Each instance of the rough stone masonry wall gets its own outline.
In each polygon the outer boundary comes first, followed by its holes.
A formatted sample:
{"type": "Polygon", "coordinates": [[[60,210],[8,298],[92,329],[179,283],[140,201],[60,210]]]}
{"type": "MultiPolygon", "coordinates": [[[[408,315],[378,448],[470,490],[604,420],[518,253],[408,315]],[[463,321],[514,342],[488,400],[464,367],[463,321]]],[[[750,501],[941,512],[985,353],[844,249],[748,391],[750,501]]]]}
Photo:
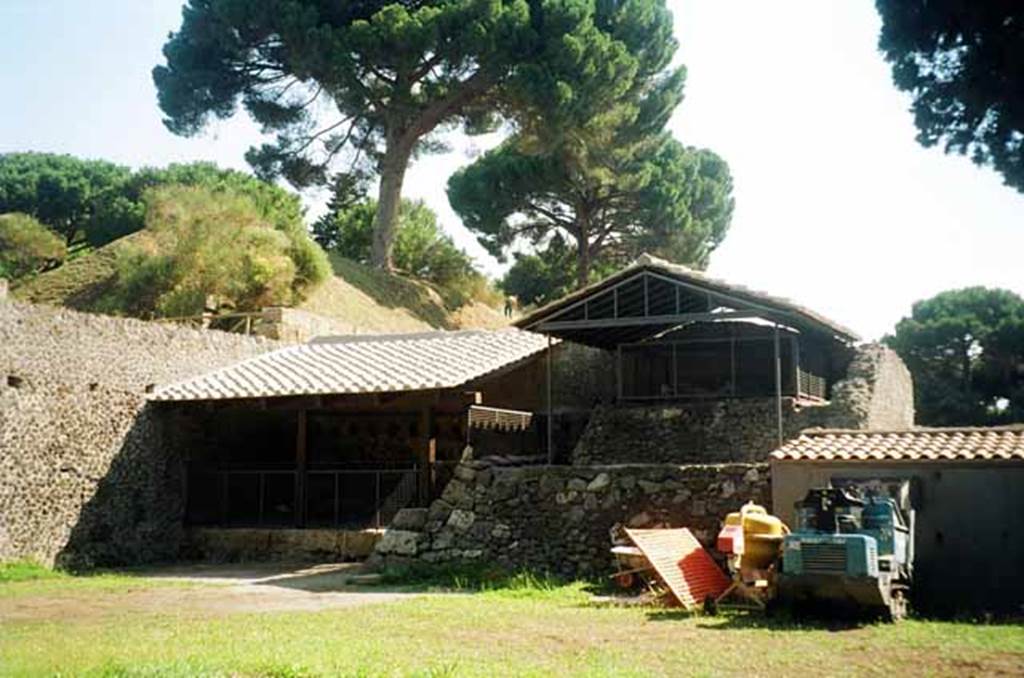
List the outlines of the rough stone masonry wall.
{"type": "MultiPolygon", "coordinates": [[[[596,410],[573,452],[573,464],[580,465],[627,463],[716,463],[728,461],[756,462],[766,460],[769,453],[778,446],[777,414],[775,398],[746,398],[690,403],[605,407],[596,410]]],[[[834,386],[831,401],[826,404],[805,404],[790,398],[783,398],[783,437],[788,440],[808,428],[896,429],[912,427],[914,419],[912,382],[907,368],[892,350],[877,344],[870,344],[858,348],[844,378],[834,386]]]]}
{"type": "Polygon", "coordinates": [[[277,344],[264,339],[76,312],[0,300],[0,559],[31,558],[48,564],[58,560],[75,565],[128,563],[174,557],[181,535],[180,467],[169,426],[159,409],[145,404],[145,394],[148,386],[189,377],[270,350],[277,344]]]}
{"type": "Polygon", "coordinates": [[[475,562],[495,563],[510,569],[527,569],[583,577],[607,574],[613,563],[609,551],[616,526],[646,527],[661,526],[688,526],[705,545],[712,545],[724,515],[750,500],[769,506],[770,494],[767,464],[677,465],[630,465],[579,467],[559,466],[497,466],[484,461],[469,461],[455,468],[455,478],[429,509],[409,509],[401,511],[379,544],[373,562],[379,566],[403,565],[415,562],[437,564],[475,562]]]}

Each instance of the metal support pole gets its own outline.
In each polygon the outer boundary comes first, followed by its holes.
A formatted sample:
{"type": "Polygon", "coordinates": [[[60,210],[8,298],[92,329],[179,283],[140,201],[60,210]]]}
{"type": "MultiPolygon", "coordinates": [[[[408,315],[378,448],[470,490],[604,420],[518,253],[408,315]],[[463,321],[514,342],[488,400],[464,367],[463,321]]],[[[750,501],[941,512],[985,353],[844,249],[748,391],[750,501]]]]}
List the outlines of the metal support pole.
{"type": "Polygon", "coordinates": [[[622,402],[624,393],[623,376],[622,346],[621,344],[617,346],[617,357],[616,361],[617,375],[617,397],[616,404],[620,404],[622,402]]]}
{"type": "Polygon", "coordinates": [[[774,346],[775,368],[775,380],[776,402],[778,443],[781,448],[783,442],[783,407],[782,409],[781,364],[779,329],[778,324],[774,324],[774,346]]]}
{"type": "Polygon", "coordinates": [[[650,315],[649,308],[649,304],[648,277],[645,275],[643,279],[644,289],[643,287],[644,309],[644,315],[645,317],[650,315]]]}
{"type": "Polygon", "coordinates": [[[679,396],[679,382],[677,348],[677,342],[671,343],[672,349],[672,371],[673,375],[672,380],[672,396],[679,396]]]}
{"type": "Polygon", "coordinates": [[[548,339],[546,369],[546,394],[547,416],[547,442],[548,464],[552,465],[554,460],[553,437],[553,420],[552,379],[552,339],[549,334],[548,339]]]}

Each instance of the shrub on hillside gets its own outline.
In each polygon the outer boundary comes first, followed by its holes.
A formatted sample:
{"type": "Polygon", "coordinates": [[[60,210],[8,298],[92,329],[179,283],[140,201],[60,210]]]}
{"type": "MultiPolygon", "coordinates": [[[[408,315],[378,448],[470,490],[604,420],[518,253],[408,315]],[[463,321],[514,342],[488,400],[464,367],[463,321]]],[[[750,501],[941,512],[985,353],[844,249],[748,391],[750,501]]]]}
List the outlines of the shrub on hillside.
{"type": "MultiPolygon", "coordinates": [[[[42,153],[0,153],[0,212],[22,212],[34,216],[74,249],[96,248],[142,229],[145,225],[145,193],[158,186],[185,185],[245,195],[250,198],[261,215],[280,231],[305,230],[301,204],[297,195],[245,172],[220,168],[209,162],[173,164],[163,168],[144,168],[134,172],[128,168],[100,160],[87,160],[71,156],[42,153]]],[[[305,246],[306,240],[293,240],[301,245],[292,253],[298,264],[301,276],[311,280],[310,269],[322,264],[328,272],[325,260],[317,261],[314,250],[305,246]]]]}
{"type": "Polygon", "coordinates": [[[323,280],[330,270],[325,254],[307,237],[297,212],[294,220],[270,221],[251,196],[235,189],[172,185],[149,189],[145,195],[146,228],[119,256],[116,280],[103,302],[104,310],[142,317],[186,316],[202,313],[211,297],[221,306],[228,306],[240,311],[257,310],[268,305],[293,305],[309,287],[323,280]]]}
{"type": "MultiPolygon", "coordinates": [[[[455,246],[451,238],[442,231],[437,221],[437,215],[421,201],[402,200],[393,257],[396,268],[410,276],[434,284],[449,307],[456,308],[474,299],[492,303],[493,292],[486,280],[475,268],[469,256],[455,246]]],[[[313,225],[314,238],[324,247],[357,262],[368,264],[370,260],[376,202],[371,200],[364,200],[333,209],[313,225]]]]}
{"type": "Polygon", "coordinates": [[[63,240],[36,219],[26,214],[14,213],[0,215],[0,277],[15,280],[53,267],[62,263],[67,254],[67,247],[63,240]]]}

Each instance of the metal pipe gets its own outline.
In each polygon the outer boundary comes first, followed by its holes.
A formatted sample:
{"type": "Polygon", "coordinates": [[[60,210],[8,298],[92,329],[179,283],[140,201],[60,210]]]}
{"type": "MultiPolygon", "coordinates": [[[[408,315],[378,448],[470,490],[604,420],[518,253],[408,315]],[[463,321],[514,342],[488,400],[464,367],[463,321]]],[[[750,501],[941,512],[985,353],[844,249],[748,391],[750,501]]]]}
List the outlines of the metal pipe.
{"type": "Polygon", "coordinates": [[[778,443],[780,447],[783,443],[783,415],[782,400],[781,377],[781,361],[779,331],[779,326],[776,322],[774,325],[774,345],[775,367],[775,380],[776,402],[778,443]]]}

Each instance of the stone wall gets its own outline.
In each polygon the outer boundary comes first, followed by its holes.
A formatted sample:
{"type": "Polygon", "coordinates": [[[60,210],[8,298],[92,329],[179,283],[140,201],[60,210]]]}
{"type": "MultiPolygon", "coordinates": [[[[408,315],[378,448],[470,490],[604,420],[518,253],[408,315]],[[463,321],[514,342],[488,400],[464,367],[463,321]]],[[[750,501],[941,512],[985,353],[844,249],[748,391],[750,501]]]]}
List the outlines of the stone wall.
{"type": "Polygon", "coordinates": [[[359,329],[354,325],[342,322],[338,319],[299,309],[279,307],[268,307],[263,310],[253,326],[253,332],[258,335],[272,339],[293,343],[303,343],[320,336],[358,333],[359,329]]]}
{"type": "Polygon", "coordinates": [[[76,312],[0,300],[0,559],[29,558],[48,563],[59,561],[78,565],[128,563],[172,557],[177,553],[181,529],[181,470],[173,434],[161,411],[146,404],[146,393],[153,385],[190,377],[275,348],[277,343],[264,339],[76,312]]]}
{"type": "MultiPolygon", "coordinates": [[[[595,411],[573,452],[573,463],[579,465],[629,463],[715,463],[729,461],[755,462],[767,460],[768,454],[778,446],[777,406],[774,398],[747,398],[742,399],[647,405],[601,407],[595,411]]],[[[791,439],[807,428],[896,429],[913,426],[913,389],[909,371],[892,350],[877,344],[870,344],[858,348],[844,379],[833,386],[831,402],[820,404],[799,402],[791,398],[783,398],[783,439],[791,439]]]]}
{"type": "Polygon", "coordinates": [[[834,386],[832,401],[833,411],[829,413],[824,427],[843,428],[861,428],[877,430],[901,430],[913,427],[915,419],[912,377],[908,368],[893,350],[881,344],[868,344],[858,348],[856,355],[847,370],[846,378],[834,386]]]}
{"type": "Polygon", "coordinates": [[[416,562],[437,564],[475,562],[495,563],[510,569],[545,571],[565,576],[597,576],[608,573],[613,564],[609,550],[620,527],[686,526],[706,545],[712,545],[724,515],[750,500],[769,506],[770,494],[767,464],[678,465],[556,466],[502,466],[479,460],[460,464],[442,496],[428,508],[401,511],[379,544],[372,562],[378,566],[403,565],[416,562]]]}

